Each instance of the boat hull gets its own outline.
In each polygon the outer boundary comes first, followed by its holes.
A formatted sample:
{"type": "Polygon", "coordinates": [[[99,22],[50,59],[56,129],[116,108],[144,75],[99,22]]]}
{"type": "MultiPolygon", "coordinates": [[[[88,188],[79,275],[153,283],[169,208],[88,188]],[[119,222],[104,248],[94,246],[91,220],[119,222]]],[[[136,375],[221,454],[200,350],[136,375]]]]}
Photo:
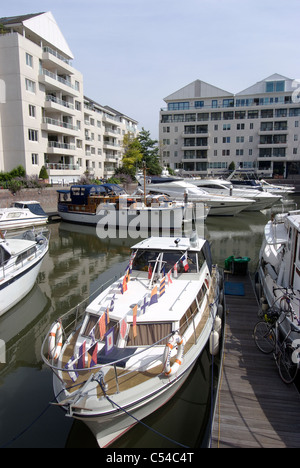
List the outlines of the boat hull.
{"type": "Polygon", "coordinates": [[[14,220],[7,220],[0,221],[0,230],[5,231],[3,230],[14,229],[19,229],[26,228],[34,226],[41,226],[46,224],[48,220],[47,216],[44,218],[30,218],[14,220]]]}
{"type": "Polygon", "coordinates": [[[38,274],[40,270],[43,258],[47,252],[47,249],[42,255],[38,257],[34,263],[30,265],[26,268],[23,268],[19,271],[10,276],[0,283],[0,317],[4,314],[19,302],[30,292],[34,285],[38,274]]]}
{"type": "Polygon", "coordinates": [[[191,222],[192,220],[190,210],[185,211],[184,205],[183,207],[170,208],[134,210],[122,210],[118,211],[101,209],[95,214],[88,213],[70,212],[58,209],[58,213],[64,221],[74,223],[102,227],[100,226],[117,227],[136,227],[162,229],[167,228],[176,229],[182,227],[183,222],[191,222]]]}
{"type": "MultiPolygon", "coordinates": [[[[94,435],[100,448],[105,448],[112,444],[116,440],[129,430],[136,424],[167,403],[176,393],[188,378],[194,366],[191,366],[187,371],[162,390],[158,394],[150,396],[145,400],[140,402],[137,402],[126,408],[126,413],[122,410],[115,414],[107,417],[100,415],[90,419],[85,418],[84,422],[89,428],[94,435]]],[[[81,419],[77,418],[74,414],[74,418],[81,419]]]]}

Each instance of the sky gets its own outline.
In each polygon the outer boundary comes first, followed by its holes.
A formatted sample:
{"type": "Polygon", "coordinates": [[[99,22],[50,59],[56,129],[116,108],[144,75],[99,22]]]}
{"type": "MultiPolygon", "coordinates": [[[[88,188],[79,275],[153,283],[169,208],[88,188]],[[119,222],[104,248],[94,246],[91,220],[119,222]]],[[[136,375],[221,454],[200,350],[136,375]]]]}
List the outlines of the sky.
{"type": "Polygon", "coordinates": [[[108,105],[138,121],[138,128],[148,130],[152,139],[158,139],[159,113],[161,108],[166,106],[164,98],[197,79],[204,81],[232,93],[239,92],[275,73],[294,79],[300,79],[300,62],[299,58],[300,34],[299,20],[300,16],[300,0],[60,0],[12,0],[3,3],[0,13],[0,17],[51,11],[74,56],[73,66],[83,74],[84,94],[102,105],[108,105]]]}

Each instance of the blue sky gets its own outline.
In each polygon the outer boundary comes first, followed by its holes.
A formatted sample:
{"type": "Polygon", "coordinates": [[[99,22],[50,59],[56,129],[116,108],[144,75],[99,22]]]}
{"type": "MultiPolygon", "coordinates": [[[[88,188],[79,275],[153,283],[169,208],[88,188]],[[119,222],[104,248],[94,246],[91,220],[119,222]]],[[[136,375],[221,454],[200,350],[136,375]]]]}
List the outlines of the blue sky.
{"type": "Polygon", "coordinates": [[[149,130],[152,138],[158,139],[159,109],[165,105],[163,98],[197,79],[202,80],[233,93],[237,93],[276,72],[293,79],[300,79],[299,47],[300,43],[300,0],[78,0],[13,0],[2,4],[0,16],[4,16],[51,11],[74,56],[73,66],[84,74],[84,94],[103,105],[109,105],[137,120],[140,127],[149,130]]]}

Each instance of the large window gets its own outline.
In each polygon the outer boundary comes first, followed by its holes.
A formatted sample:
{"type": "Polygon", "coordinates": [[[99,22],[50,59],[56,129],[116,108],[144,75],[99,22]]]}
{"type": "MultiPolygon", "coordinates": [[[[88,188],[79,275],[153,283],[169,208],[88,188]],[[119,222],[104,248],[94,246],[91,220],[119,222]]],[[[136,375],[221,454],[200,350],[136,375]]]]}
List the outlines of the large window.
{"type": "Polygon", "coordinates": [[[285,81],[269,81],[271,82],[266,82],[266,92],[283,92],[285,89],[285,81]]]}
{"type": "Polygon", "coordinates": [[[169,103],[168,106],[168,110],[188,110],[189,108],[189,102],[175,102],[173,103],[169,103]]]}

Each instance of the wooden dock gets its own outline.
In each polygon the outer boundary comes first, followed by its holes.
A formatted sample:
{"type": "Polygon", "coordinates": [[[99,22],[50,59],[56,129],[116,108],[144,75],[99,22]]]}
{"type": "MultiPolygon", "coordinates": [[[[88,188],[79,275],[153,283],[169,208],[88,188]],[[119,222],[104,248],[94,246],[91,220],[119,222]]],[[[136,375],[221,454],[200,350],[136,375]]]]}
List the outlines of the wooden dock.
{"type": "Polygon", "coordinates": [[[224,353],[219,395],[217,400],[212,435],[211,448],[300,448],[300,397],[298,391],[294,385],[286,385],[281,381],[273,356],[261,353],[256,346],[253,339],[253,328],[258,319],[258,305],[249,275],[236,277],[225,273],[225,281],[244,283],[245,296],[225,295],[227,315],[227,321],[225,333],[224,353]]]}

